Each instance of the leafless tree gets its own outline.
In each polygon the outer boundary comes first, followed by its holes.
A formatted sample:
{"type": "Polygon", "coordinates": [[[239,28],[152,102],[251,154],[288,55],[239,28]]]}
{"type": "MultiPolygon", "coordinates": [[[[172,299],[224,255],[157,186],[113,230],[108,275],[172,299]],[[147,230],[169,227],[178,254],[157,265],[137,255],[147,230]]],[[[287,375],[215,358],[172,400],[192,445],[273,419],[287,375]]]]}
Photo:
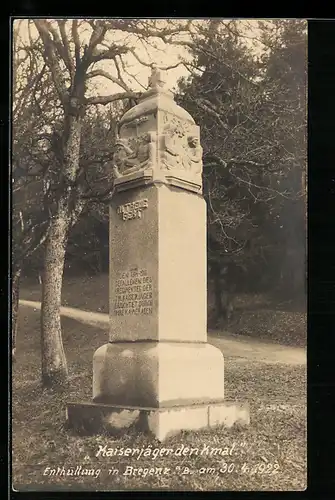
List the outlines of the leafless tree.
{"type": "MultiPolygon", "coordinates": [[[[20,53],[32,60],[40,79],[45,76],[51,84],[51,90],[54,97],[52,109],[41,108],[41,115],[45,120],[45,127],[36,127],[44,132],[38,136],[44,143],[41,149],[45,155],[44,163],[39,157],[39,174],[43,184],[43,210],[50,213],[45,240],[44,270],[42,284],[41,334],[42,344],[42,379],[44,386],[60,385],[67,380],[68,370],[62,342],[60,314],[62,279],[69,230],[77,221],[91,198],[105,198],[111,195],[113,187],[112,179],[105,183],[106,188],[102,191],[91,185],[88,170],[92,165],[93,157],[83,162],[82,153],[86,119],[90,115],[92,106],[105,105],[126,100],[135,100],[142,94],[133,90],[127,80],[130,72],[127,65],[127,57],[132,56],[140,64],[150,66],[152,61],[139,56],[137,46],[176,41],[181,36],[189,31],[191,22],[183,21],[142,20],[124,19],[98,20],[33,19],[28,21],[28,41],[20,43],[20,53]],[[117,90],[109,96],[97,94],[94,83],[97,78],[112,82],[117,90]],[[48,163],[50,150],[58,160],[48,163]],[[32,35],[36,29],[37,36],[32,35]]],[[[38,90],[29,82],[25,91],[34,100],[38,90]]],[[[35,129],[30,134],[35,137],[35,129]]]]}

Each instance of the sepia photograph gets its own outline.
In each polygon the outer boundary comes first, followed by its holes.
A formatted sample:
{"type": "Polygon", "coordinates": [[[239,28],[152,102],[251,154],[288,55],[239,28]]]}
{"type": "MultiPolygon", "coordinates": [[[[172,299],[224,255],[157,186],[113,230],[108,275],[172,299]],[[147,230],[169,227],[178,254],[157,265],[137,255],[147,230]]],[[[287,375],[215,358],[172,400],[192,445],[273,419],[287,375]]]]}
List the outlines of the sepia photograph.
{"type": "Polygon", "coordinates": [[[147,18],[11,18],[11,223],[11,363],[12,367],[11,450],[13,491],[304,491],[307,487],[307,52],[307,19],[147,18]]]}

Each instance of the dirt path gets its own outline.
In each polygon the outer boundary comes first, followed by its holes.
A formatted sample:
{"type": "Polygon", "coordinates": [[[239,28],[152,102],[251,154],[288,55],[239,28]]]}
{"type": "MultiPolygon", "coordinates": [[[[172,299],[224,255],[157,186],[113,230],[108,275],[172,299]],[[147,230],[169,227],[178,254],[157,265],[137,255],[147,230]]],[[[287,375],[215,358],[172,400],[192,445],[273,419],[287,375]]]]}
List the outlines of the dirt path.
{"type": "MultiPolygon", "coordinates": [[[[209,332],[208,337],[208,342],[217,347],[228,357],[240,358],[241,362],[244,360],[252,360],[272,364],[302,365],[306,363],[306,350],[302,348],[285,346],[277,344],[261,342],[250,337],[225,333],[220,337],[216,334],[209,332]]],[[[61,307],[61,315],[65,316],[84,323],[100,328],[104,329],[108,328],[109,322],[109,317],[107,314],[85,311],[69,307],[61,307]]],[[[20,305],[31,307],[38,311],[41,307],[41,303],[27,300],[20,300],[20,305]]]]}

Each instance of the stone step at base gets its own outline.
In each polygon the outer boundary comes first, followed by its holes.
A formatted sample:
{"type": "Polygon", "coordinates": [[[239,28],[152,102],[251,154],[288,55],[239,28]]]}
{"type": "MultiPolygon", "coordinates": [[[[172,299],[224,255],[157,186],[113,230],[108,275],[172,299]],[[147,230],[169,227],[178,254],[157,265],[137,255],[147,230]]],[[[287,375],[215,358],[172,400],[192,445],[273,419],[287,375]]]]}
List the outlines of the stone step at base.
{"type": "Polygon", "coordinates": [[[66,413],[67,425],[76,431],[82,433],[98,433],[105,432],[113,434],[121,434],[126,431],[132,429],[151,435],[162,441],[177,434],[182,431],[197,431],[222,426],[230,428],[235,424],[245,426],[250,424],[250,414],[248,404],[223,401],[217,403],[157,408],[125,406],[88,402],[79,403],[71,402],[67,404],[66,413]]]}

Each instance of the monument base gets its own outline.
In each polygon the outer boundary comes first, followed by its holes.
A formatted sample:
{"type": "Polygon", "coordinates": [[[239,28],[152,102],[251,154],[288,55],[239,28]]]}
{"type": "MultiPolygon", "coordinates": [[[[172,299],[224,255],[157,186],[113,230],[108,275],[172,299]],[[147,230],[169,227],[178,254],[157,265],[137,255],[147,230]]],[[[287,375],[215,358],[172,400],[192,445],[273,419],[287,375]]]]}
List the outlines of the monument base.
{"type": "Polygon", "coordinates": [[[132,429],[154,436],[160,441],[177,434],[182,431],[196,431],[223,426],[230,428],[235,424],[244,426],[250,424],[250,417],[248,405],[223,401],[218,403],[188,405],[164,408],[148,408],[132,406],[122,406],[97,403],[68,403],[66,410],[67,425],[71,428],[84,434],[107,432],[105,433],[118,434],[132,429]]]}
{"type": "Polygon", "coordinates": [[[224,358],[222,352],[217,348],[205,342],[165,342],[149,341],[135,342],[114,342],[101,346],[95,353],[93,359],[93,402],[123,406],[132,406],[156,408],[186,405],[215,403],[224,399],[224,358]]]}

